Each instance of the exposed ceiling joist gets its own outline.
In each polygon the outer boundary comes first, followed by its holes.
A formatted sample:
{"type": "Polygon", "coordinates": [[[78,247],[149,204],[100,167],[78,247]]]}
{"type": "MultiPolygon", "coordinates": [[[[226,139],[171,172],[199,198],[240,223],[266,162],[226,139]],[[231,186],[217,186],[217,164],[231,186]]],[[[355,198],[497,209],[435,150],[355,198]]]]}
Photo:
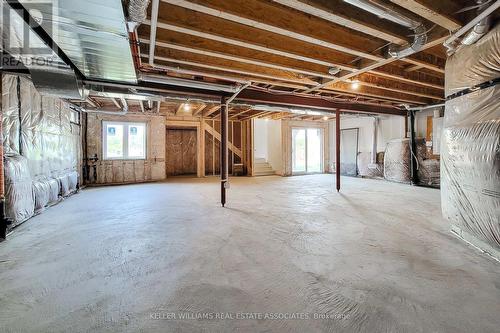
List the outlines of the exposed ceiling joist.
{"type": "Polygon", "coordinates": [[[363,21],[356,19],[355,8],[348,6],[342,6],[336,1],[329,0],[320,2],[307,0],[272,0],[275,2],[334,23],[372,36],[396,44],[403,45],[407,43],[407,39],[392,31],[379,27],[386,22],[378,23],[378,26],[367,20],[363,21]]]}
{"type": "Polygon", "coordinates": [[[209,69],[227,72],[235,73],[252,77],[258,77],[266,79],[277,80],[304,85],[305,84],[313,85],[314,83],[312,81],[306,82],[303,80],[296,79],[292,79],[287,77],[282,77],[278,76],[259,73],[237,69],[229,67],[212,65],[208,65],[204,63],[189,61],[168,57],[156,56],[155,60],[175,63],[189,65],[209,69]]]}
{"type": "Polygon", "coordinates": [[[269,104],[281,106],[299,107],[313,109],[320,109],[332,112],[333,113],[336,109],[340,109],[344,111],[367,113],[384,114],[399,115],[403,116],[407,114],[406,111],[393,107],[381,105],[373,105],[349,102],[339,102],[324,98],[293,95],[283,95],[254,90],[255,89],[244,89],[237,97],[235,101],[269,104]]]}
{"type": "MultiPolygon", "coordinates": [[[[355,66],[332,62],[319,59],[316,57],[312,57],[284,51],[239,40],[196,30],[165,23],[161,22],[158,22],[158,27],[162,29],[168,30],[208,39],[224,43],[242,47],[277,55],[320,65],[331,67],[338,67],[344,70],[352,71],[356,70],[355,66]]],[[[148,20],[145,24],[151,24],[148,20]]]]}
{"type": "MultiPolygon", "coordinates": [[[[281,70],[292,72],[305,75],[314,76],[332,79],[334,78],[334,76],[323,73],[311,71],[304,69],[296,68],[274,64],[256,60],[215,52],[204,50],[198,48],[188,47],[176,44],[157,41],[156,46],[162,47],[168,49],[173,49],[202,55],[211,57],[215,57],[233,61],[271,68],[281,70]]],[[[144,39],[140,39],[141,42],[149,45],[149,40],[144,39]]]]}
{"type": "MultiPolygon", "coordinates": [[[[304,41],[312,44],[329,48],[338,51],[360,57],[377,61],[383,59],[382,57],[372,54],[361,49],[357,49],[353,47],[334,43],[311,36],[296,32],[288,28],[284,28],[261,22],[253,19],[240,16],[217,9],[191,2],[184,0],[160,0],[163,2],[182,7],[187,9],[222,18],[231,21],[260,29],[284,36],[304,41]]],[[[324,27],[328,27],[326,23],[324,27]]]]}
{"type": "Polygon", "coordinates": [[[250,111],[254,108],[248,108],[244,110],[233,115],[232,114],[230,118],[232,119],[236,119],[237,117],[249,112],[250,111]]]}
{"type": "MultiPolygon", "coordinates": [[[[312,54],[313,48],[301,48],[302,55],[295,52],[289,52],[236,39],[192,29],[162,22],[158,22],[158,28],[211,40],[236,46],[272,54],[292,59],[330,67],[337,67],[352,72],[358,70],[355,66],[343,64],[318,58],[317,54],[312,54]]],[[[426,81],[421,75],[417,78],[414,79],[410,77],[402,71],[399,73],[395,73],[396,69],[394,69],[390,72],[386,72],[382,70],[373,70],[372,73],[381,76],[403,81],[408,83],[412,83],[417,85],[440,89],[443,89],[443,86],[438,84],[426,81]]]]}
{"type": "MultiPolygon", "coordinates": [[[[324,83],[318,86],[311,88],[306,91],[307,93],[329,86],[337,82],[346,80],[354,77],[358,75],[375,69],[391,63],[398,59],[394,59],[390,58],[379,61],[373,62],[371,64],[364,66],[358,70],[354,72],[345,75],[329,82],[324,83]]],[[[443,36],[430,41],[421,48],[424,50],[426,49],[442,43],[448,36],[443,36]]]]}
{"type": "Polygon", "coordinates": [[[207,117],[211,115],[220,109],[220,105],[216,105],[209,108],[209,109],[203,112],[203,117],[207,117]]]}
{"type": "Polygon", "coordinates": [[[444,14],[445,10],[454,5],[452,1],[438,0],[390,0],[394,3],[421,16],[434,23],[451,31],[454,31],[460,29],[462,25],[459,21],[448,15],[444,14]]]}
{"type": "MultiPolygon", "coordinates": [[[[195,48],[176,45],[176,44],[161,42],[157,41],[157,46],[185,51],[212,57],[216,57],[228,60],[239,61],[237,62],[247,63],[259,66],[267,67],[286,71],[297,72],[300,74],[307,74],[326,78],[335,79],[335,77],[330,75],[324,75],[321,73],[313,72],[305,70],[299,70],[295,68],[280,65],[276,65],[241,57],[203,50],[195,48]]],[[[421,97],[437,99],[442,99],[442,96],[437,95],[433,95],[424,91],[408,87],[401,87],[401,85],[386,80],[375,83],[362,80],[359,83],[368,87],[374,87],[387,90],[421,97]]],[[[141,39],[141,42],[148,44],[150,41],[141,39]]]]}

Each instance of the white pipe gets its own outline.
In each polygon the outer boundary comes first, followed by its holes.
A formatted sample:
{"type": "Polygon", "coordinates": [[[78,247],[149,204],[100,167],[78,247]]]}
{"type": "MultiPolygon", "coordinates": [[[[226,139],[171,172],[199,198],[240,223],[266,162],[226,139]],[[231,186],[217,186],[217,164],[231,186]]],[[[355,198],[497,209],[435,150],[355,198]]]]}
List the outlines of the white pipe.
{"type": "Polygon", "coordinates": [[[229,76],[222,75],[209,73],[200,71],[190,70],[179,67],[160,65],[155,63],[154,68],[175,72],[181,74],[193,75],[198,76],[202,76],[214,78],[227,81],[230,81],[243,84],[247,82],[247,80],[245,80],[229,76]]]}
{"type": "MultiPolygon", "coordinates": [[[[169,49],[179,50],[210,57],[214,57],[223,59],[233,61],[259,66],[271,68],[301,74],[308,76],[315,76],[330,79],[335,79],[336,77],[328,74],[301,69],[286,66],[278,65],[266,62],[225,54],[188,47],[172,43],[161,42],[157,42],[156,45],[169,49]]],[[[144,39],[140,39],[140,42],[145,43],[152,45],[151,41],[144,39]]]]}
{"type": "Polygon", "coordinates": [[[434,108],[441,107],[445,106],[445,103],[440,103],[438,104],[428,105],[417,107],[409,107],[408,105],[404,105],[405,109],[409,111],[420,111],[434,108]]]}
{"type": "Polygon", "coordinates": [[[376,164],[377,162],[377,140],[379,117],[374,117],[373,128],[372,148],[371,161],[372,164],[376,164]]]}
{"type": "Polygon", "coordinates": [[[152,7],[152,11],[151,18],[152,20],[150,28],[150,35],[149,56],[149,63],[152,67],[154,65],[155,47],[156,42],[157,24],[158,18],[159,4],[159,0],[153,0],[152,7]]]}
{"type": "Polygon", "coordinates": [[[251,82],[247,82],[236,91],[226,102],[226,107],[229,107],[229,104],[237,97],[239,93],[251,85],[251,82]]]}
{"type": "Polygon", "coordinates": [[[192,80],[177,78],[155,75],[140,75],[140,81],[155,83],[171,85],[186,87],[194,88],[205,89],[213,91],[220,91],[233,93],[238,92],[238,88],[233,85],[231,86],[219,84],[196,81],[192,80]]]}

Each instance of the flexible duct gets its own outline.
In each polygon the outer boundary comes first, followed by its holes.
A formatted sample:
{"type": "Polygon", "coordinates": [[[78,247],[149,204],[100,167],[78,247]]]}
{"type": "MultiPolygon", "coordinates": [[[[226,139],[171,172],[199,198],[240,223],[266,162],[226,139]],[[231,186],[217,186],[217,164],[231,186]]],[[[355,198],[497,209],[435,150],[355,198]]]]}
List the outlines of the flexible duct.
{"type": "MultiPolygon", "coordinates": [[[[484,35],[487,33],[490,27],[491,17],[487,16],[478,22],[470,32],[462,39],[461,44],[466,45],[472,45],[484,35]]],[[[483,5],[478,8],[478,15],[485,9],[485,5],[483,5]]],[[[480,5],[485,3],[487,1],[479,0],[476,2],[480,5]]]]}
{"type": "Polygon", "coordinates": [[[128,3],[128,10],[129,20],[139,25],[144,22],[147,18],[147,9],[149,5],[150,1],[151,0],[129,0],[128,3]]]}
{"type": "Polygon", "coordinates": [[[389,6],[372,0],[343,0],[346,2],[361,9],[371,13],[379,17],[403,26],[414,31],[414,40],[408,47],[402,48],[400,46],[392,45],[389,49],[388,54],[394,58],[402,58],[419,51],[427,41],[426,27],[422,23],[412,19],[400,13],[389,6]]]}
{"type": "Polygon", "coordinates": [[[468,31],[471,30],[461,42],[462,45],[468,45],[472,44],[484,35],[488,31],[490,23],[489,15],[499,8],[500,8],[500,1],[496,1],[488,7],[486,9],[485,7],[488,2],[480,1],[485,5],[479,7],[479,15],[457,31],[444,42],[443,45],[447,50],[447,54],[450,55],[454,53],[457,47],[457,40],[464,34],[468,31]]]}

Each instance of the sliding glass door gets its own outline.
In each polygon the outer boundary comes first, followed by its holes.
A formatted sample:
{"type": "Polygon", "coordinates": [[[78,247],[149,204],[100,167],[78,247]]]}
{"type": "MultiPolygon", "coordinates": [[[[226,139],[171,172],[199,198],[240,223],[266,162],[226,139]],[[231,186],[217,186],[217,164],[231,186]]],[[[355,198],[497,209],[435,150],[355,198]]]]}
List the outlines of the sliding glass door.
{"type": "Polygon", "coordinates": [[[323,172],[323,136],[322,129],[316,128],[292,128],[292,173],[295,174],[318,173],[323,172]]]}

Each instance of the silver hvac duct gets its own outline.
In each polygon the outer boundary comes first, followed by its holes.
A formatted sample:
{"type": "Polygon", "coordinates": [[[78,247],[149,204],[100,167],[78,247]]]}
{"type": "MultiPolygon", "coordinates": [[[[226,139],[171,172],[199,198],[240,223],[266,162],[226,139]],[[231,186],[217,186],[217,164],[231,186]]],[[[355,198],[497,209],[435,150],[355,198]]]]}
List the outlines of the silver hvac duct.
{"type": "Polygon", "coordinates": [[[32,81],[38,92],[42,95],[46,95],[55,96],[61,98],[85,100],[85,96],[82,81],[77,78],[73,69],[68,67],[62,68],[45,66],[29,67],[32,81]]]}
{"type": "MultiPolygon", "coordinates": [[[[2,51],[8,52],[12,58],[8,64],[2,64],[3,66],[10,65],[15,69],[19,69],[23,66],[29,70],[34,85],[40,94],[79,100],[84,99],[83,89],[83,85],[72,68],[68,65],[49,47],[44,42],[33,30],[20,15],[25,15],[29,13],[11,9],[9,2],[4,2],[3,6],[4,15],[0,15],[0,23],[1,37],[4,42],[4,47],[2,51]],[[25,33],[29,30],[29,46],[25,40],[25,33]],[[8,22],[3,21],[8,17],[8,22]],[[10,15],[5,14],[8,10],[10,15]]],[[[30,22],[34,19],[30,16],[30,22]]]]}
{"type": "Polygon", "coordinates": [[[343,0],[346,2],[361,9],[376,15],[379,17],[403,26],[414,31],[414,41],[408,46],[402,49],[400,46],[392,45],[389,48],[388,54],[394,58],[402,58],[419,51],[427,41],[427,36],[425,26],[420,22],[412,19],[404,15],[385,4],[370,0],[343,0]]]}
{"type": "Polygon", "coordinates": [[[462,45],[470,45],[474,43],[482,37],[488,31],[490,24],[490,20],[489,16],[496,10],[500,7],[500,1],[495,1],[489,7],[485,8],[489,1],[484,1],[478,0],[478,4],[480,4],[478,11],[478,16],[457,31],[444,42],[443,44],[447,50],[448,55],[453,54],[457,48],[457,40],[464,34],[468,31],[470,32],[464,37],[460,43],[462,45]]]}
{"type": "MultiPolygon", "coordinates": [[[[466,45],[472,45],[488,32],[491,22],[491,16],[487,16],[479,21],[469,33],[462,39],[461,44],[466,45]]],[[[477,3],[481,7],[478,7],[478,15],[486,8],[486,3],[489,1],[482,0],[478,0],[477,3]]]]}

